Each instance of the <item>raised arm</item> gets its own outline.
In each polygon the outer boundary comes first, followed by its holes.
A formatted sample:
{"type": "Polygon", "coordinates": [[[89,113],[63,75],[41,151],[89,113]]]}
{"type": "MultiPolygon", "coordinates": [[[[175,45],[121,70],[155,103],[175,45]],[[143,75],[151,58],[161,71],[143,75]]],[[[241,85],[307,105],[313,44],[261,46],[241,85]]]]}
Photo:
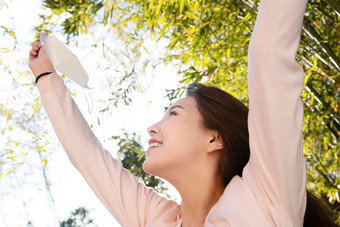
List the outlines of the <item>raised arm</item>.
{"type": "Polygon", "coordinates": [[[84,177],[97,196],[110,212],[122,226],[144,226],[145,223],[152,222],[153,217],[159,216],[170,208],[176,206],[176,203],[159,196],[152,189],[147,188],[134,177],[130,172],[123,168],[121,162],[112,158],[109,152],[104,149],[101,144],[91,130],[70,95],[69,91],[64,84],[63,80],[54,71],[53,67],[46,58],[46,54],[44,48],[39,51],[40,47],[33,47],[31,55],[41,55],[36,59],[30,56],[30,66],[35,76],[39,75],[42,71],[53,71],[52,74],[40,78],[37,85],[41,94],[43,104],[48,114],[50,120],[61,143],[71,161],[84,177]],[[41,62],[33,62],[41,60],[41,62]]]}
{"type": "Polygon", "coordinates": [[[249,106],[250,110],[248,119],[251,155],[250,160],[244,170],[243,177],[263,207],[268,213],[277,226],[301,226],[305,210],[306,192],[306,178],[305,161],[302,149],[302,143],[303,105],[300,97],[304,83],[304,75],[302,67],[296,62],[295,58],[300,39],[302,24],[307,0],[262,0],[249,48],[249,73],[248,77],[249,95],[249,106]]]}

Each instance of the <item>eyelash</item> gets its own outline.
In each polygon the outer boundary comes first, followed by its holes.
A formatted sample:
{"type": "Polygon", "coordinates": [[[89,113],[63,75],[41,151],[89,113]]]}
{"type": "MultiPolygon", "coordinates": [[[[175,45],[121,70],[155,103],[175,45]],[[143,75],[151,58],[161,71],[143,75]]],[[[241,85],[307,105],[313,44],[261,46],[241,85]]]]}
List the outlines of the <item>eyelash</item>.
{"type": "Polygon", "coordinates": [[[176,116],[178,114],[174,111],[172,111],[168,114],[171,116],[176,116]]]}

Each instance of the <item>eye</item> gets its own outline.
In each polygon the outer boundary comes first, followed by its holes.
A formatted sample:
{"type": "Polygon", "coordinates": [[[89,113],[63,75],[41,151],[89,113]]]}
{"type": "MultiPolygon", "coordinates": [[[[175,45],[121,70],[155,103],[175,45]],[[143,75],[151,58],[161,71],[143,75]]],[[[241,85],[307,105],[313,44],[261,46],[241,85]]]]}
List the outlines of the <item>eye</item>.
{"type": "Polygon", "coordinates": [[[172,111],[168,114],[171,116],[176,116],[178,114],[174,111],[172,111]]]}

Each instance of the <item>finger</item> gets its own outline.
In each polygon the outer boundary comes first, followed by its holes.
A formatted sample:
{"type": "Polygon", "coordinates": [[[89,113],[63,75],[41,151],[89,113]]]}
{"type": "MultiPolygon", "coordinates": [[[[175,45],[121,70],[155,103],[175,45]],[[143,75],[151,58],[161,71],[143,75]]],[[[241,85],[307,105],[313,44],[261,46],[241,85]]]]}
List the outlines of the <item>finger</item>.
{"type": "Polygon", "coordinates": [[[29,59],[32,60],[32,59],[37,57],[38,53],[37,55],[37,52],[32,49],[29,53],[29,59]]]}
{"type": "Polygon", "coordinates": [[[38,51],[40,48],[37,44],[33,46],[32,49],[37,52],[38,52],[38,51]]]}
{"type": "Polygon", "coordinates": [[[31,49],[30,54],[30,55],[34,56],[38,54],[38,52],[33,49],[31,49]]]}
{"type": "Polygon", "coordinates": [[[37,51],[43,46],[39,43],[37,43],[31,48],[34,49],[36,51],[37,51]]]}
{"type": "Polygon", "coordinates": [[[42,46],[42,43],[39,41],[37,41],[34,45],[38,46],[42,46]]]}

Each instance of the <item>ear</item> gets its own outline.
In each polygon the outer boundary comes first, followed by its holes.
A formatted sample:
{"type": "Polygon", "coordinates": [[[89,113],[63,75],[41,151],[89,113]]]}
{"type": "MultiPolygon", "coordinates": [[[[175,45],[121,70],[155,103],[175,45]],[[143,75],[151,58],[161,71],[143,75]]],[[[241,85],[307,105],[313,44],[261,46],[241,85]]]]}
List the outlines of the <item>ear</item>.
{"type": "Polygon", "coordinates": [[[207,153],[211,153],[217,150],[219,150],[223,149],[224,145],[223,147],[223,142],[221,137],[220,137],[219,133],[215,132],[214,132],[211,137],[209,143],[207,147],[207,153]]]}

